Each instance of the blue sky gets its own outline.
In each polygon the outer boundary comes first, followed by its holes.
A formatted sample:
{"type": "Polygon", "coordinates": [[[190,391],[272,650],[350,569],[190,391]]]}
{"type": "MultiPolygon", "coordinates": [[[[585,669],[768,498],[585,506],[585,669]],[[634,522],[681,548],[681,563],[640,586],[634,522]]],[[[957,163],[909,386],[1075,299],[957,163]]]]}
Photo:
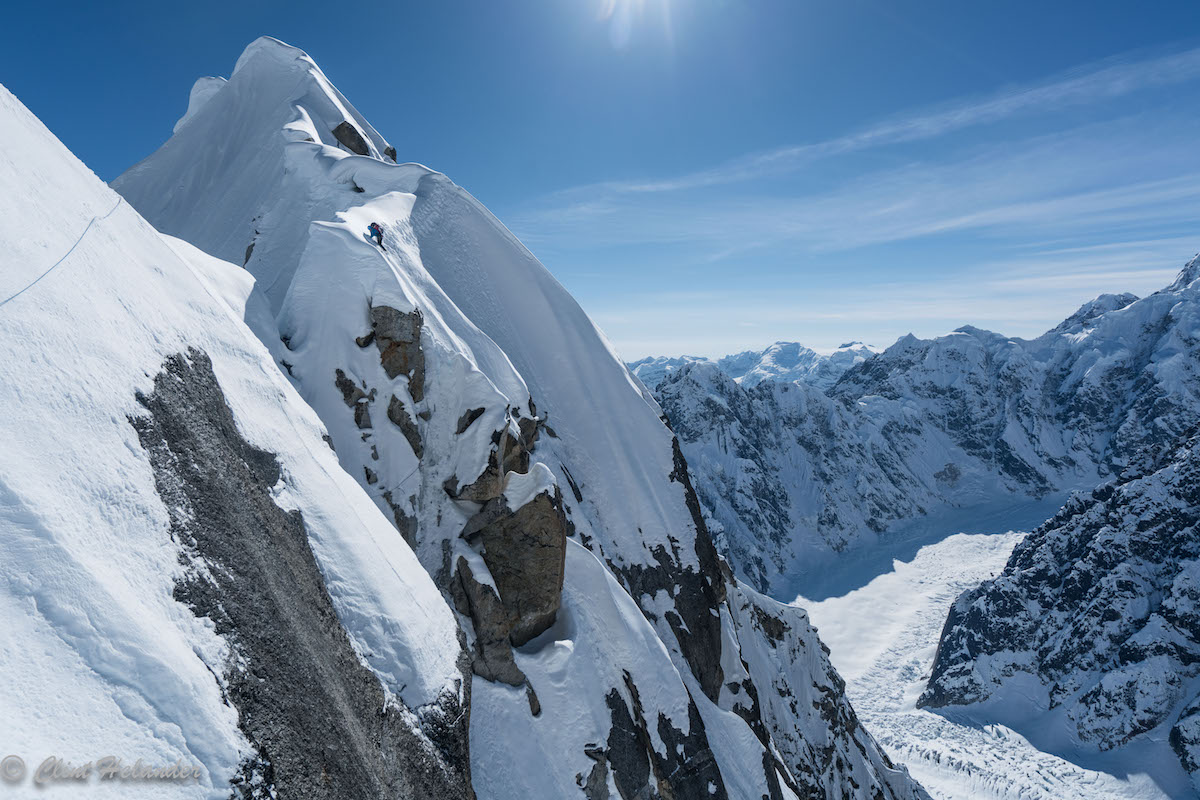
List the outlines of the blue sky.
{"type": "Polygon", "coordinates": [[[1200,2],[885,2],[881,0],[527,0],[346,4],[245,1],[182,4],[137,2],[21,4],[7,10],[0,36],[0,79],[103,178],[110,179],[159,145],[184,109],[191,82],[200,75],[227,75],[242,48],[257,35],[271,34],[305,49],[405,158],[441,169],[485,202],[578,298],[627,358],[685,352],[715,356],[788,338],[825,350],[854,338],[885,346],[907,331],[930,337],[967,323],[1025,337],[1053,326],[1082,302],[1104,291],[1146,293],[1166,283],[1200,245],[1200,2]]]}

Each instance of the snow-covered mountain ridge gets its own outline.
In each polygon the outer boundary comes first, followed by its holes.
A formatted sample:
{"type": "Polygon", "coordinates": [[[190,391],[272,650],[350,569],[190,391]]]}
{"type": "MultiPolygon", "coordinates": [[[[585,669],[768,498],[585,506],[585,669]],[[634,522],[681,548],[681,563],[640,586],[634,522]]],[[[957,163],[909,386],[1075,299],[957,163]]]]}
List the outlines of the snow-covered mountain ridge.
{"type": "MultiPolygon", "coordinates": [[[[175,625],[204,630],[203,647],[182,645],[160,670],[163,686],[190,680],[210,709],[190,721],[183,740],[143,730],[144,741],[205,762],[208,782],[186,796],[385,797],[923,797],[920,787],[882,755],[845,700],[842,685],[802,611],[777,604],[734,579],[712,547],[682,453],[652,398],[626,370],[573,299],[492,215],[440,173],[405,163],[300,50],[262,38],[248,47],[229,78],[198,81],[173,137],[113,184],[130,205],[176,241],[159,235],[125,205],[130,224],[99,239],[150,254],[97,253],[85,308],[58,316],[25,315],[3,338],[17,377],[46,358],[27,345],[57,335],[69,345],[60,371],[13,400],[30,427],[42,405],[56,401],[97,313],[112,318],[104,333],[150,343],[124,379],[87,387],[104,409],[72,408],[69,420],[108,419],[123,434],[103,452],[136,458],[144,490],[162,506],[138,542],[164,557],[140,570],[149,582],[129,587],[108,579],[113,557],[89,551],[86,569],[112,593],[110,615],[151,603],[175,625]],[[306,697],[340,691],[356,698],[342,713],[347,728],[320,737],[297,715],[306,697]],[[297,629],[338,642],[296,660],[304,681],[283,669],[290,642],[272,639],[267,622],[295,614],[297,629]],[[134,288],[169,283],[171,295],[134,302],[134,288]],[[223,749],[214,755],[198,745],[219,721],[223,749]],[[368,221],[383,224],[386,252],[364,235],[368,221]],[[193,567],[180,576],[172,566],[181,551],[193,567]],[[362,760],[332,766],[334,749],[362,760]],[[303,436],[281,432],[303,420],[303,436]]],[[[13,200],[39,195],[37,175],[47,161],[68,162],[59,192],[17,219],[21,230],[49,230],[52,217],[82,230],[101,204],[64,198],[114,198],[12,99],[4,128],[37,144],[15,166],[13,200]]],[[[92,649],[75,653],[101,676],[76,688],[81,703],[104,694],[103,630],[92,649]]],[[[127,672],[122,702],[167,703],[141,671],[127,672]]],[[[121,477],[100,472],[87,503],[103,512],[121,477]]],[[[29,632],[37,646],[70,651],[76,640],[29,632]]],[[[35,441],[18,455],[34,462],[52,447],[35,441]]],[[[51,747],[17,726],[15,744],[51,747]]],[[[31,631],[46,622],[27,606],[20,617],[31,631]]],[[[14,691],[37,696],[34,671],[14,691]]],[[[85,739],[103,732],[87,718],[77,728],[85,739]]],[[[76,302],[69,283],[48,297],[76,302]]],[[[38,605],[57,602],[52,580],[38,605]]],[[[88,526],[112,537],[112,519],[88,526]]],[[[5,461],[5,483],[18,468],[19,460],[5,461]]],[[[113,374],[102,360],[86,374],[113,374]]],[[[52,520],[52,537],[70,533],[52,520]]]]}
{"type": "MultiPolygon", "coordinates": [[[[253,283],[243,271],[160,234],[75,159],[7,90],[0,86],[0,242],[0,408],[0,604],[4,608],[5,646],[0,649],[0,705],[5,721],[0,748],[25,760],[30,772],[50,756],[81,766],[107,755],[164,767],[180,761],[201,774],[187,783],[109,781],[44,789],[94,797],[269,797],[274,786],[298,796],[470,797],[470,768],[464,745],[471,676],[454,615],[417,559],[329,449],[320,420],[278,370],[267,350],[240,320],[253,283]]],[[[29,774],[6,789],[15,796],[37,796],[29,774]]]]}
{"type": "Polygon", "coordinates": [[[711,362],[745,388],[750,388],[768,380],[789,382],[797,381],[825,389],[830,388],[845,371],[875,354],[878,349],[860,342],[850,342],[842,345],[833,352],[822,354],[795,342],[778,342],[761,351],[747,351],[713,360],[696,356],[664,357],[647,357],[628,364],[629,368],[651,389],[655,388],[666,375],[689,363],[711,362]]]}
{"type": "Polygon", "coordinates": [[[802,383],[762,383],[747,390],[711,364],[690,364],[665,377],[656,393],[696,476],[697,489],[722,548],[756,585],[788,593],[791,579],[809,560],[875,540],[907,521],[934,511],[1011,498],[1054,496],[1093,486],[1115,473],[1142,447],[1172,440],[1200,419],[1200,374],[1197,343],[1197,260],[1191,261],[1173,285],[1139,301],[1131,295],[1107,295],[1089,303],[1048,333],[1034,340],[1013,339],[971,327],[929,341],[905,336],[887,350],[847,370],[826,393],[802,383]]]}

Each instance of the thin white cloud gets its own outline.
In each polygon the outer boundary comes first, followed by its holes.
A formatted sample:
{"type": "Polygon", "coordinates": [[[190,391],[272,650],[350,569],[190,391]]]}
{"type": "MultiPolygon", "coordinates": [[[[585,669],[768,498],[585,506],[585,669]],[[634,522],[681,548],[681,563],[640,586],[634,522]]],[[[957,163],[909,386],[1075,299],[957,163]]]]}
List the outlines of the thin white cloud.
{"type": "Polygon", "coordinates": [[[1086,125],[1042,136],[979,148],[964,156],[863,173],[831,189],[813,193],[797,185],[795,195],[688,192],[660,195],[631,195],[602,202],[602,219],[573,207],[514,216],[514,229],[537,248],[546,242],[571,251],[590,251],[610,247],[666,246],[686,252],[692,262],[752,261],[782,246],[795,253],[828,253],[926,237],[964,234],[1062,239],[1069,245],[1096,244],[1138,228],[1151,228],[1147,235],[1160,239],[1168,227],[1178,236],[1200,220],[1200,151],[1195,146],[1200,127],[1196,120],[1133,117],[1086,125]]]}
{"type": "Polygon", "coordinates": [[[1070,107],[1102,102],[1145,90],[1200,80],[1200,47],[1187,50],[1140,59],[1127,56],[1087,65],[1036,84],[1006,89],[992,96],[886,120],[865,129],[825,141],[784,147],[739,158],[718,166],[669,179],[607,182],[558,192],[559,197],[581,192],[590,195],[602,191],[620,194],[670,192],[738,182],[773,175],[822,159],[883,146],[934,138],[972,127],[995,123],[1017,115],[1062,110],[1070,107]]]}

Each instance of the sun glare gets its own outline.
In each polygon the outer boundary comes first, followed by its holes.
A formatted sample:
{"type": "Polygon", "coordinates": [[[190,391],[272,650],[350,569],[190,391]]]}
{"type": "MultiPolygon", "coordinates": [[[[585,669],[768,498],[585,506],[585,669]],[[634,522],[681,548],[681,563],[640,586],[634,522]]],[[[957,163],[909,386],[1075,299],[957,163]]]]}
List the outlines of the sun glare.
{"type": "Polygon", "coordinates": [[[672,44],[672,29],[670,23],[670,0],[603,0],[598,18],[608,22],[610,42],[615,49],[622,50],[629,46],[635,27],[641,27],[648,16],[659,16],[668,44],[672,44]]]}

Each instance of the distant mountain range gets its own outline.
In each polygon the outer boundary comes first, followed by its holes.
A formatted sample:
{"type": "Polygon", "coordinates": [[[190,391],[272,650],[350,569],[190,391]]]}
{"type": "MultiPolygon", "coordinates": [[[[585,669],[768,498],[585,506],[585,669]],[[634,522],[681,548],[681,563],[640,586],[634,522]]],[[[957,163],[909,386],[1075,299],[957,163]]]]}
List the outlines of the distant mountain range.
{"type": "Polygon", "coordinates": [[[999,530],[1005,530],[1004,509],[1081,492],[1016,549],[1003,575],[962,596],[950,612],[930,683],[921,701],[927,708],[985,706],[983,719],[1024,720],[1048,747],[1093,754],[1129,750],[1130,764],[1150,753],[1168,791],[1189,795],[1171,772],[1200,778],[1200,603],[1195,566],[1200,555],[1195,434],[1200,418],[1200,260],[1192,259],[1171,285],[1142,299],[1129,294],[1102,295],[1035,340],[1018,339],[968,326],[934,340],[905,336],[885,350],[855,364],[825,389],[802,379],[737,380],[720,360],[671,364],[654,391],[686,455],[709,528],[740,576],[784,599],[804,588],[799,579],[837,558],[860,558],[925,516],[956,513],[961,521],[988,507],[999,530]]]}
{"type": "Polygon", "coordinates": [[[844,372],[878,352],[878,348],[858,342],[845,343],[831,353],[821,354],[796,342],[777,342],[766,349],[759,351],[747,351],[713,360],[696,356],[665,357],[649,357],[627,364],[648,388],[655,388],[665,376],[688,364],[697,363],[712,363],[746,389],[768,380],[781,381],[797,381],[823,389],[831,387],[844,372]]]}

